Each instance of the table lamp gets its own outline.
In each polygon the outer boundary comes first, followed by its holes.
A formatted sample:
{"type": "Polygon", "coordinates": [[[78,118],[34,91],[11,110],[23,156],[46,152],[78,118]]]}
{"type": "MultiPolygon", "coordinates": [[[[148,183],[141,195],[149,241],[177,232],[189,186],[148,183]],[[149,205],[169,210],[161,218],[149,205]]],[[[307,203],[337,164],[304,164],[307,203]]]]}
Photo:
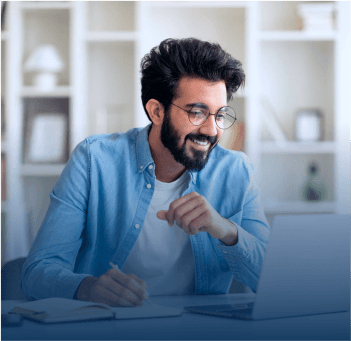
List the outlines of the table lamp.
{"type": "Polygon", "coordinates": [[[24,66],[24,70],[27,72],[37,72],[34,76],[34,84],[39,90],[44,91],[49,91],[55,88],[57,81],[57,73],[63,70],[64,64],[61,59],[54,45],[43,45],[38,47],[31,53],[24,66]]]}

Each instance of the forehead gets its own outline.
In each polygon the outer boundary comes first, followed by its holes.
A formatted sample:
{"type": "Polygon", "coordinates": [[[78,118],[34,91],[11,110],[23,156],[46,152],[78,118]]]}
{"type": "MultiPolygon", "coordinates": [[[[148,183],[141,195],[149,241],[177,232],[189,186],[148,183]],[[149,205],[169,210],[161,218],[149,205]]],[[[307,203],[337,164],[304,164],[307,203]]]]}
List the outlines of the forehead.
{"type": "Polygon", "coordinates": [[[201,78],[185,76],[180,79],[178,83],[176,94],[176,98],[180,100],[184,103],[198,102],[207,103],[211,102],[215,105],[226,105],[226,95],[227,95],[225,83],[224,81],[211,81],[201,78]]]}

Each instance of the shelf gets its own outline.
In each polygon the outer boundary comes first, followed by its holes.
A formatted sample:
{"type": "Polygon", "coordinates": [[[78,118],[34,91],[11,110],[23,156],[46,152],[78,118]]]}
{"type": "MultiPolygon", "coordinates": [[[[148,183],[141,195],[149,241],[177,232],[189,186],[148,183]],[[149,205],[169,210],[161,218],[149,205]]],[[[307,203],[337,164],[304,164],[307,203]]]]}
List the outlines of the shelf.
{"type": "Polygon", "coordinates": [[[284,143],[268,142],[262,142],[261,147],[261,152],[264,154],[330,154],[335,153],[335,142],[329,142],[327,141],[311,143],[299,142],[293,142],[289,141],[284,143]]]}
{"type": "Polygon", "coordinates": [[[24,176],[60,176],[65,166],[65,164],[59,164],[49,165],[45,164],[41,165],[26,164],[22,166],[21,174],[24,176]]]}
{"type": "Polygon", "coordinates": [[[23,97],[70,97],[72,92],[72,88],[68,86],[59,86],[53,90],[51,91],[45,92],[34,87],[28,86],[26,86],[22,88],[21,95],[23,97]]]}
{"type": "Polygon", "coordinates": [[[73,6],[72,5],[70,1],[30,1],[26,2],[22,2],[21,5],[21,9],[31,9],[35,10],[42,9],[69,9],[73,6]]]}
{"type": "Polygon", "coordinates": [[[154,1],[150,3],[150,7],[153,8],[245,8],[249,6],[248,2],[244,1],[154,1]]]}
{"type": "Polygon", "coordinates": [[[336,40],[337,36],[337,31],[261,31],[259,35],[261,41],[269,42],[272,41],[332,41],[336,40]]]}
{"type": "Polygon", "coordinates": [[[86,34],[86,40],[92,42],[132,42],[136,41],[138,36],[136,32],[130,31],[117,31],[113,32],[109,31],[93,31],[86,34]]]}
{"type": "Polygon", "coordinates": [[[317,202],[287,201],[285,202],[272,202],[268,203],[263,202],[263,206],[266,214],[269,213],[273,213],[277,214],[282,213],[294,213],[298,214],[309,213],[331,213],[336,211],[336,206],[335,202],[331,201],[317,202]]]}

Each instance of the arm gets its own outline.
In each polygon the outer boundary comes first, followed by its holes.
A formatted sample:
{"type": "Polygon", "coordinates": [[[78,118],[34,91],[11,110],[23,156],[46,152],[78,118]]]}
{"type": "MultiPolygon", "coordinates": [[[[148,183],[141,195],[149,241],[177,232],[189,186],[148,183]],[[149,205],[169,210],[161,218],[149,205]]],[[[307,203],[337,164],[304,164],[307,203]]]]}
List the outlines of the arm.
{"type": "Polygon", "coordinates": [[[242,211],[227,219],[223,218],[219,214],[208,202],[204,197],[195,192],[190,193],[174,201],[170,206],[169,211],[161,211],[157,213],[158,218],[165,220],[172,226],[175,221],[188,235],[194,235],[200,232],[207,232],[214,238],[220,241],[221,245],[218,245],[231,268],[234,276],[238,281],[247,285],[254,291],[256,291],[259,276],[267,243],[269,237],[270,229],[259,201],[259,194],[252,181],[246,190],[243,207],[242,211]]]}
{"type": "Polygon", "coordinates": [[[89,190],[89,155],[88,144],[86,140],[77,146],[64,170],[50,195],[50,205],[43,222],[24,264],[22,274],[22,290],[28,299],[38,299],[52,297],[59,297],[72,298],[79,284],[87,275],[74,273],[75,264],[78,253],[83,241],[82,233],[85,227],[89,190]]]}

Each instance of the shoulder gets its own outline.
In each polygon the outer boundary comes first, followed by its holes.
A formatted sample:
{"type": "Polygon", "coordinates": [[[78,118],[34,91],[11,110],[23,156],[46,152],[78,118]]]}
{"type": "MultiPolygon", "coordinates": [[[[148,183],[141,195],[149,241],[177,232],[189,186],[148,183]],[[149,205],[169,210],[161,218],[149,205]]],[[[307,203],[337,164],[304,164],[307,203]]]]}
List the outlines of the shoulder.
{"type": "Polygon", "coordinates": [[[122,132],[118,132],[110,134],[96,134],[88,137],[77,145],[72,154],[72,157],[75,157],[85,155],[89,157],[96,155],[102,156],[110,154],[113,155],[117,155],[124,152],[126,150],[130,151],[133,150],[132,146],[135,145],[138,134],[141,129],[139,128],[134,128],[124,133],[122,132]]]}
{"type": "Polygon", "coordinates": [[[244,152],[237,151],[231,150],[226,149],[219,145],[217,145],[214,149],[210,155],[208,163],[205,168],[208,166],[214,169],[218,169],[224,172],[239,172],[246,175],[250,177],[253,171],[253,166],[248,157],[244,152]]]}

